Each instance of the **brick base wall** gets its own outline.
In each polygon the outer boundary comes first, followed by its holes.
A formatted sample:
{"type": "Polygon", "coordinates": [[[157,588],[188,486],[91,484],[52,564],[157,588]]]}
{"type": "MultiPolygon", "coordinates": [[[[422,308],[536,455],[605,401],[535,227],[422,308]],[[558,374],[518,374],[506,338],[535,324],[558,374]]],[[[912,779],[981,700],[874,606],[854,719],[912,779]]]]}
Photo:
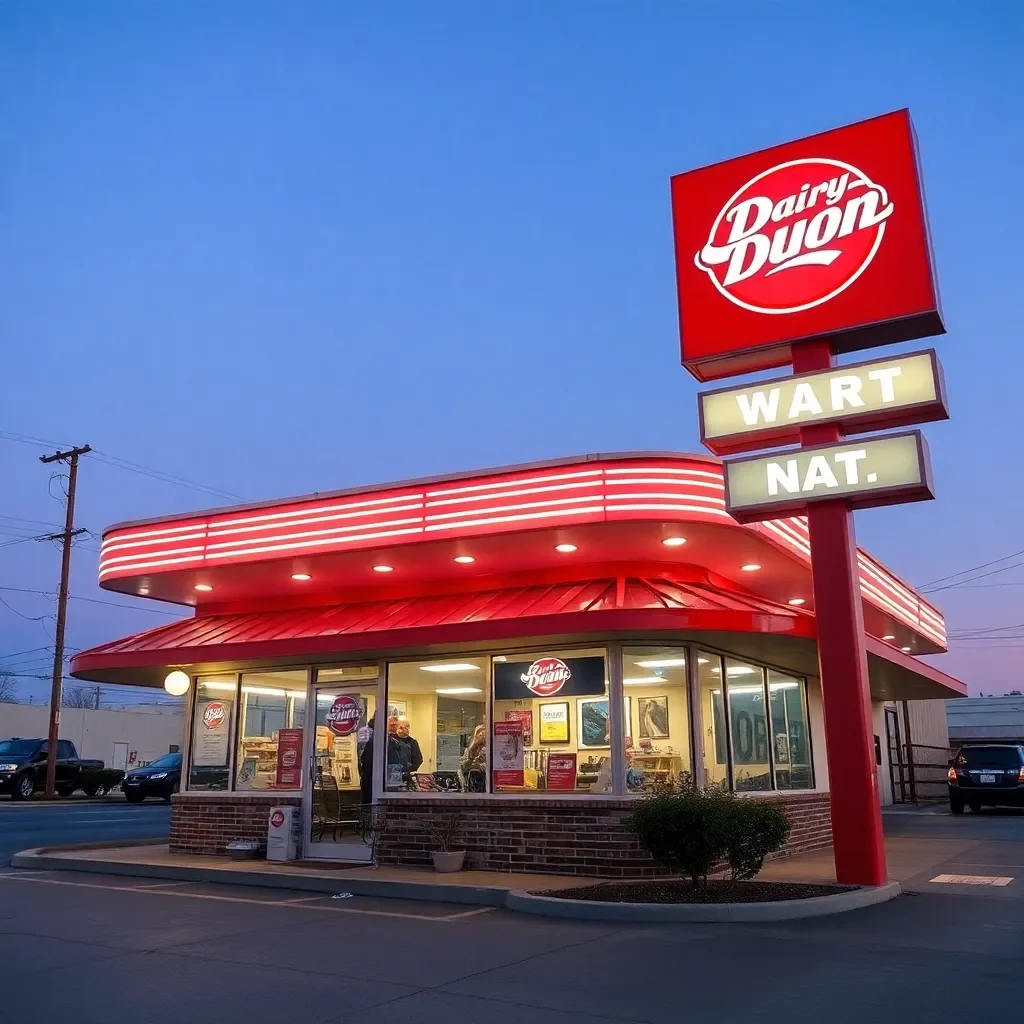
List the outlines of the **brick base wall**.
{"type": "Polygon", "coordinates": [[[226,855],[225,847],[228,843],[243,840],[254,840],[260,843],[261,850],[265,852],[270,807],[276,806],[301,806],[301,798],[270,794],[254,794],[217,796],[182,793],[172,797],[170,836],[169,844],[171,852],[210,855],[226,855]]]}
{"type": "MultiPolygon", "coordinates": [[[[387,801],[388,826],[377,847],[379,862],[394,865],[430,865],[431,841],[416,827],[424,816],[461,812],[465,822],[464,844],[467,868],[496,871],[565,874],[600,877],[649,877],[663,874],[624,824],[635,801],[597,797],[571,800],[427,798],[387,801]]],[[[300,806],[300,798],[265,794],[219,796],[184,794],[173,796],[169,848],[176,853],[224,855],[226,844],[238,840],[256,840],[265,851],[269,810],[274,805],[300,806]]],[[[776,857],[823,848],[832,844],[828,793],[804,793],[772,797],[785,805],[792,824],[790,838],[776,857]]]]}
{"type": "MultiPolygon", "coordinates": [[[[388,826],[378,845],[379,863],[395,865],[428,865],[431,861],[432,842],[417,826],[424,816],[462,812],[465,825],[463,846],[467,851],[466,866],[473,869],[515,872],[571,874],[600,877],[650,877],[663,874],[625,825],[634,801],[599,797],[562,801],[463,799],[388,800],[388,826]]],[[[775,795],[786,806],[792,825],[791,836],[776,857],[821,848],[832,844],[828,793],[775,795]]]]}

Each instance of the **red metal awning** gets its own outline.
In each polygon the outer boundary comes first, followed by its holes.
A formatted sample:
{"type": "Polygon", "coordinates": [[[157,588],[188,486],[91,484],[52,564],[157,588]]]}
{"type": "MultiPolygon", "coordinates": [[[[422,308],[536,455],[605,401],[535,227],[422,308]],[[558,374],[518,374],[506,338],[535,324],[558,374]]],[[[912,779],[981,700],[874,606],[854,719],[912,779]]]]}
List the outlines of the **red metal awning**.
{"type": "Polygon", "coordinates": [[[321,660],[333,656],[392,651],[422,646],[613,631],[670,631],[772,634],[811,639],[815,634],[813,616],[799,609],[781,606],[750,595],[724,591],[697,583],[621,577],[581,582],[512,587],[479,592],[305,608],[192,617],[81,652],[72,659],[72,675],[86,680],[161,685],[166,666],[321,660]]]}

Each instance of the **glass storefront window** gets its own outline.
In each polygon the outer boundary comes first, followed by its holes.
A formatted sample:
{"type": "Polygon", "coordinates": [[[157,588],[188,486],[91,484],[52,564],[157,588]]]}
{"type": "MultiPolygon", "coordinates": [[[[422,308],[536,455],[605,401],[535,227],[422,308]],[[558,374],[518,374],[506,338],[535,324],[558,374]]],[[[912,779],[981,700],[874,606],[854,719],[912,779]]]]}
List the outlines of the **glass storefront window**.
{"type": "Polygon", "coordinates": [[[233,734],[238,684],[236,675],[198,679],[196,684],[190,755],[189,789],[193,791],[217,791],[229,789],[231,758],[231,738],[233,734]]]}
{"type": "Polygon", "coordinates": [[[813,788],[813,780],[805,686],[802,679],[769,669],[768,674],[769,703],[772,733],[772,750],[774,759],[776,788],[780,790],[813,788]]]}
{"type": "Polygon", "coordinates": [[[491,718],[491,787],[494,792],[528,794],[543,792],[612,793],[611,732],[605,650],[601,648],[503,654],[492,658],[493,700],[491,718]]]}
{"type": "Polygon", "coordinates": [[[769,754],[769,740],[767,710],[765,696],[764,668],[726,658],[725,665],[733,770],[733,788],[738,792],[760,791],[773,789],[769,754]]]}
{"type": "Polygon", "coordinates": [[[722,683],[722,658],[716,654],[697,650],[698,687],[703,753],[703,763],[699,770],[703,771],[703,785],[707,787],[728,785],[729,776],[729,741],[722,683]]]}
{"type": "Polygon", "coordinates": [[[384,791],[485,792],[488,754],[486,719],[488,658],[469,656],[416,662],[393,662],[388,665],[387,684],[386,747],[384,791]]]}
{"type": "Polygon", "coordinates": [[[667,784],[678,785],[683,775],[691,772],[691,761],[686,672],[687,653],[685,648],[652,647],[628,647],[623,649],[624,735],[627,792],[649,792],[667,784]]]}
{"type": "Polygon", "coordinates": [[[285,789],[301,789],[303,781],[303,735],[305,720],[307,674],[305,670],[287,671],[243,674],[241,681],[240,723],[235,771],[235,789],[239,791],[285,789]]]}

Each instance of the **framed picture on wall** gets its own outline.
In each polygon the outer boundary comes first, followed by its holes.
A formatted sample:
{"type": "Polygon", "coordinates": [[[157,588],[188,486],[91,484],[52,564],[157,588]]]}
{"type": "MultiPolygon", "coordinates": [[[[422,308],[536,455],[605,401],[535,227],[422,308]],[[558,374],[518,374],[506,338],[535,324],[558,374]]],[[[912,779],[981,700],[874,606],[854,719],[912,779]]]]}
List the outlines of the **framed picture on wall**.
{"type": "Polygon", "coordinates": [[[539,739],[541,743],[554,743],[565,744],[570,743],[569,702],[559,702],[539,705],[538,709],[540,725],[539,732],[539,739]]]}
{"type": "Polygon", "coordinates": [[[655,697],[638,697],[639,738],[643,739],[660,740],[669,738],[668,696],[657,696],[655,697]]]}
{"type": "MultiPolygon", "coordinates": [[[[578,742],[580,747],[593,748],[608,748],[610,744],[609,702],[607,696],[594,698],[582,698],[577,701],[578,709],[578,742]]],[[[627,745],[631,744],[632,738],[631,707],[629,694],[623,696],[624,719],[624,736],[627,741],[627,745]]]]}
{"type": "Polygon", "coordinates": [[[407,702],[402,700],[395,700],[393,699],[388,701],[388,717],[407,718],[407,702]]]}
{"type": "Polygon", "coordinates": [[[578,698],[578,745],[582,748],[606,748],[610,746],[610,733],[609,702],[608,697],[578,698]]]}

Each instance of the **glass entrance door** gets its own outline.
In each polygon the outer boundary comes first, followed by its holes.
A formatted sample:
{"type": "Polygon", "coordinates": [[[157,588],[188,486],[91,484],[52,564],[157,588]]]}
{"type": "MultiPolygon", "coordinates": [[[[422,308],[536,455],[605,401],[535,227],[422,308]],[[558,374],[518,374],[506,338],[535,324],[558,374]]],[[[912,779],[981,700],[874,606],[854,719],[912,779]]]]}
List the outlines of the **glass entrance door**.
{"type": "Polygon", "coordinates": [[[371,861],[372,850],[367,841],[369,808],[373,801],[371,725],[377,697],[377,670],[374,665],[372,679],[367,668],[320,670],[314,688],[315,713],[309,717],[307,777],[306,856],[342,860],[371,861]]]}

